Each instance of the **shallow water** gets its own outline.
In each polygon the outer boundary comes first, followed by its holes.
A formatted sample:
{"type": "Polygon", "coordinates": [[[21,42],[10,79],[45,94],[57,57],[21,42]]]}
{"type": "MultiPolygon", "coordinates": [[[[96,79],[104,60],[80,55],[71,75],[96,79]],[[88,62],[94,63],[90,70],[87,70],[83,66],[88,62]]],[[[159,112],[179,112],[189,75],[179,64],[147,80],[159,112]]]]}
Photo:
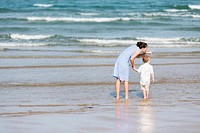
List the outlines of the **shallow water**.
{"type": "Polygon", "coordinates": [[[145,41],[155,47],[199,47],[200,44],[199,39],[199,34],[200,4],[199,0],[189,0],[176,1],[172,0],[162,1],[152,0],[148,1],[144,0],[135,1],[129,0],[124,1],[112,0],[107,1],[89,0],[77,0],[75,1],[71,0],[67,1],[63,0],[55,1],[57,0],[48,1],[50,0],[22,0],[14,1],[4,0],[0,2],[1,7],[0,10],[0,47],[30,47],[34,46],[38,47],[43,46],[51,47],[58,46],[101,46],[105,47],[116,46],[126,46],[134,44],[138,41],[145,41]]]}

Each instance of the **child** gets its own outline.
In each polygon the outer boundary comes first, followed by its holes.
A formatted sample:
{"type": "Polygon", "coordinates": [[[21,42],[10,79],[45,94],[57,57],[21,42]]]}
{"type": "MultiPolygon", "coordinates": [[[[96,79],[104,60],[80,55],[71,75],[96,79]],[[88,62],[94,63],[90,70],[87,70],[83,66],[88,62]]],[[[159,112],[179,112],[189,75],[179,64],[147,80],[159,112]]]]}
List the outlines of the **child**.
{"type": "Polygon", "coordinates": [[[150,57],[146,55],[145,56],[144,54],[143,59],[144,64],[140,66],[138,70],[134,68],[135,71],[141,74],[140,76],[140,80],[141,90],[143,91],[144,99],[148,99],[149,97],[149,91],[150,79],[152,76],[152,83],[154,83],[154,75],[153,66],[149,64],[150,62],[150,57]]]}

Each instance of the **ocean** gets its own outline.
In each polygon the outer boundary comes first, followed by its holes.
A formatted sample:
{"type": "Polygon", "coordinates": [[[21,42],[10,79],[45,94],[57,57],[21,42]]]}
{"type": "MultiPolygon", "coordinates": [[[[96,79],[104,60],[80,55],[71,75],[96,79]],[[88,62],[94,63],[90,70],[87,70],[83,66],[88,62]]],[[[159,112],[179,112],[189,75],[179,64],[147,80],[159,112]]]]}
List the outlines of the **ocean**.
{"type": "Polygon", "coordinates": [[[137,41],[145,41],[152,47],[158,48],[185,47],[200,47],[200,0],[164,0],[160,1],[156,0],[94,0],[31,0],[2,0],[0,3],[0,46],[1,50],[15,49],[38,48],[43,49],[50,48],[54,50],[81,50],[85,49],[87,50],[93,47],[93,52],[111,52],[116,51],[117,47],[126,47],[130,45],[136,44],[137,41]],[[109,50],[105,50],[105,48],[109,48],[109,50]]]}

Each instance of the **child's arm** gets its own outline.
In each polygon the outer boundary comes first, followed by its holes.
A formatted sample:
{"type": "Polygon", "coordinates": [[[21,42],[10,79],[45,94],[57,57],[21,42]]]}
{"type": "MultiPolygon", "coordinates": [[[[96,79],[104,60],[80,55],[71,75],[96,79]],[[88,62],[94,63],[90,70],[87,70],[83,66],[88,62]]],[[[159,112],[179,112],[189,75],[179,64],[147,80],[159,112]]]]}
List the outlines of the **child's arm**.
{"type": "Polygon", "coordinates": [[[134,66],[133,70],[138,73],[141,73],[141,65],[137,70],[134,66]]]}

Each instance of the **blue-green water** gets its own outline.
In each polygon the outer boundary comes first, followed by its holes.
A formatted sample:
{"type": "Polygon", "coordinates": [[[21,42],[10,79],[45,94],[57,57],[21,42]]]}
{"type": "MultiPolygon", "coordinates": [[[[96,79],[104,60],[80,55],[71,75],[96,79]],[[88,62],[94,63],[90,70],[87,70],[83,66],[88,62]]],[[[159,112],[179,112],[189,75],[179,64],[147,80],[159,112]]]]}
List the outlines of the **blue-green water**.
{"type": "Polygon", "coordinates": [[[57,46],[93,46],[106,47],[125,46],[134,44],[138,41],[145,41],[153,47],[200,47],[200,0],[159,0],[102,0],[27,0],[0,0],[0,47],[6,48],[9,47],[48,46],[56,47],[57,46]]]}

